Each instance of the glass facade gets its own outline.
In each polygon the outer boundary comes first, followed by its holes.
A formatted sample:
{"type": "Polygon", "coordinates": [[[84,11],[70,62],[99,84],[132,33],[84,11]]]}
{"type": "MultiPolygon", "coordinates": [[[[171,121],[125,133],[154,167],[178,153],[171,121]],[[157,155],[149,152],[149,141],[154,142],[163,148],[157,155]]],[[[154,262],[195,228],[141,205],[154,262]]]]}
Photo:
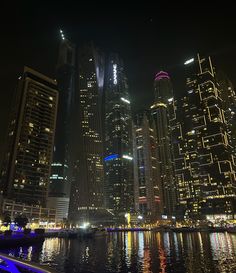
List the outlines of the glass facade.
{"type": "Polygon", "coordinates": [[[74,149],[72,140],[75,133],[74,131],[75,97],[75,56],[76,52],[75,45],[65,38],[61,29],[61,39],[59,49],[58,59],[56,69],[56,76],[58,84],[59,96],[57,117],[55,138],[53,154],[53,162],[51,168],[50,184],[48,198],[47,202],[48,206],[58,209],[56,210],[61,212],[57,214],[57,220],[60,221],[68,217],[68,212],[70,193],[72,176],[73,154],[74,149]],[[61,209],[62,205],[63,203],[64,210],[61,209]]]}
{"type": "Polygon", "coordinates": [[[155,75],[154,88],[155,101],[151,108],[151,113],[153,121],[153,125],[155,129],[157,140],[157,151],[158,165],[160,185],[160,196],[163,210],[162,213],[170,216],[175,215],[176,199],[176,188],[174,176],[174,166],[172,144],[172,129],[176,122],[174,97],[173,96],[173,90],[170,78],[167,72],[161,71],[155,75]]]}
{"type": "Polygon", "coordinates": [[[116,54],[111,54],[108,59],[106,64],[105,77],[105,127],[104,146],[105,181],[106,201],[106,206],[113,211],[117,215],[125,215],[123,214],[130,211],[134,208],[133,189],[133,165],[132,142],[132,125],[130,101],[128,91],[127,80],[124,71],[123,63],[116,54]]]}
{"type": "Polygon", "coordinates": [[[60,43],[58,61],[56,71],[56,76],[58,84],[59,95],[58,108],[55,139],[53,155],[53,161],[51,171],[49,194],[49,197],[64,197],[68,199],[70,194],[70,187],[71,181],[69,174],[72,159],[71,156],[71,151],[73,148],[71,144],[71,140],[73,132],[73,127],[72,118],[74,106],[73,104],[75,99],[75,46],[66,39],[62,39],[60,43]]]}
{"type": "Polygon", "coordinates": [[[79,221],[94,222],[99,221],[99,216],[104,207],[104,180],[103,157],[102,132],[101,111],[102,93],[104,74],[104,69],[103,58],[94,47],[93,45],[87,45],[78,49],[78,76],[77,74],[78,83],[76,91],[76,102],[78,106],[77,127],[78,125],[78,137],[75,141],[75,145],[76,152],[73,173],[73,178],[70,202],[69,215],[70,220],[75,223],[79,221]]]}
{"type": "Polygon", "coordinates": [[[153,128],[151,128],[149,120],[149,113],[141,112],[136,115],[135,120],[133,132],[133,138],[134,170],[134,184],[135,208],[137,212],[144,216],[146,221],[154,221],[160,218],[161,209],[160,196],[160,181],[158,175],[157,147],[156,133],[153,128]]]}

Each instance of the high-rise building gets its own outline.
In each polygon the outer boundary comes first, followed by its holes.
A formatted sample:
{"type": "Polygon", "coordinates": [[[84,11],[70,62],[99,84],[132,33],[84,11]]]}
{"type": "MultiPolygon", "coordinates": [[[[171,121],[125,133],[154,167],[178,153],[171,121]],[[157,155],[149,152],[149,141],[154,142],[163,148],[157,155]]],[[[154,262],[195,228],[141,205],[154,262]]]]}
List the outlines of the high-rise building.
{"type": "Polygon", "coordinates": [[[222,91],[222,106],[225,112],[225,117],[227,124],[229,138],[229,142],[233,149],[234,154],[236,157],[236,95],[234,87],[232,83],[223,71],[218,72],[217,70],[217,74],[216,77],[222,91]]]}
{"type": "Polygon", "coordinates": [[[111,54],[108,59],[106,64],[105,75],[105,125],[104,148],[105,180],[106,202],[106,206],[114,212],[118,216],[124,217],[124,213],[134,210],[133,180],[133,165],[132,142],[132,123],[130,102],[127,81],[124,71],[123,63],[116,54],[111,54]]]}
{"type": "Polygon", "coordinates": [[[175,122],[175,109],[172,85],[168,73],[163,71],[156,74],[154,84],[154,92],[155,98],[154,103],[151,107],[151,112],[155,130],[157,135],[157,149],[158,165],[160,185],[160,194],[163,210],[163,214],[171,217],[175,214],[176,200],[176,188],[174,176],[173,149],[172,151],[172,128],[175,122]]]}
{"type": "Polygon", "coordinates": [[[134,188],[135,206],[135,210],[145,217],[145,221],[154,221],[160,218],[161,209],[160,196],[160,182],[158,174],[157,146],[156,133],[153,128],[151,128],[149,120],[149,113],[141,112],[136,115],[134,124],[133,133],[133,141],[134,173],[134,188]]]}
{"type": "Polygon", "coordinates": [[[76,93],[76,100],[79,107],[78,124],[79,122],[79,133],[77,141],[77,146],[73,176],[69,213],[69,218],[71,222],[75,224],[85,222],[96,223],[102,220],[102,215],[104,211],[104,179],[103,156],[102,133],[102,123],[101,118],[103,82],[104,80],[104,69],[103,58],[94,47],[93,45],[87,45],[78,49],[78,85],[76,93]]]}
{"type": "Polygon", "coordinates": [[[56,70],[56,76],[58,84],[59,95],[58,108],[56,127],[55,140],[51,170],[49,193],[48,200],[48,206],[57,209],[57,220],[62,220],[63,218],[67,218],[68,214],[71,180],[71,175],[73,163],[73,143],[72,139],[74,132],[75,85],[75,45],[65,38],[62,30],[60,30],[61,40],[59,50],[58,60],[56,70]]]}
{"type": "Polygon", "coordinates": [[[3,166],[0,186],[4,196],[13,200],[30,204],[36,204],[45,206],[48,191],[54,138],[58,98],[57,86],[56,81],[45,76],[25,66],[23,75],[19,79],[14,106],[12,113],[8,136],[8,142],[5,160],[3,166]]]}
{"type": "Polygon", "coordinates": [[[179,123],[175,129],[175,161],[176,179],[178,186],[178,201],[183,210],[183,216],[198,219],[214,219],[218,218],[223,219],[233,217],[235,209],[236,194],[235,159],[233,151],[232,142],[230,139],[230,120],[226,117],[230,107],[226,102],[227,97],[232,95],[232,89],[227,87],[223,89],[223,85],[217,80],[215,69],[212,65],[211,58],[201,58],[198,54],[196,58],[185,62],[187,76],[186,85],[187,91],[185,96],[179,101],[178,110],[178,117],[179,123]]]}

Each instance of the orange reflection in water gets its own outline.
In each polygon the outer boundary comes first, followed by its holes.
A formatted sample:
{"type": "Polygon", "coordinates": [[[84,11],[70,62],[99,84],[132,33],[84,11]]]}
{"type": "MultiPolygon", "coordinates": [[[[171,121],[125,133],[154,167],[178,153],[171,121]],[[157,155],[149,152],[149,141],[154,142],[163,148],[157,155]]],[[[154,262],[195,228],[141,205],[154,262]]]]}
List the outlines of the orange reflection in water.
{"type": "Polygon", "coordinates": [[[143,258],[143,273],[152,273],[151,268],[150,270],[151,264],[150,246],[150,232],[140,232],[139,235],[139,240],[140,248],[143,250],[141,251],[143,258]]]}
{"type": "Polygon", "coordinates": [[[158,232],[156,238],[157,236],[158,249],[160,264],[160,268],[159,272],[162,273],[166,273],[166,269],[167,263],[166,258],[166,254],[163,248],[161,239],[160,232],[158,232]]]}
{"type": "Polygon", "coordinates": [[[151,262],[150,253],[149,247],[145,247],[144,249],[144,253],[143,266],[143,273],[152,273],[152,271],[150,269],[151,262]]]}

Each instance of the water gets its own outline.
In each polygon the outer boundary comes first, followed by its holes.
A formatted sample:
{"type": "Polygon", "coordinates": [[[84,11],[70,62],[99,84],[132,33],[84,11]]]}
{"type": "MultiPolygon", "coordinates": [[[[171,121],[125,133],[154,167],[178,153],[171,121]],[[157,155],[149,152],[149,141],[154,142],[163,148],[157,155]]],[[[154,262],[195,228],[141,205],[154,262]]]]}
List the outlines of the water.
{"type": "Polygon", "coordinates": [[[57,238],[47,238],[43,243],[30,246],[23,246],[10,249],[5,249],[1,247],[0,251],[4,252],[23,259],[49,265],[60,272],[70,273],[77,272],[89,272],[106,273],[110,272],[123,273],[134,273],[138,272],[151,273],[167,273],[171,272],[186,273],[207,273],[211,272],[230,273],[236,272],[236,234],[199,232],[189,233],[179,233],[167,232],[161,233],[160,232],[126,232],[110,233],[109,235],[85,240],[57,238]]]}

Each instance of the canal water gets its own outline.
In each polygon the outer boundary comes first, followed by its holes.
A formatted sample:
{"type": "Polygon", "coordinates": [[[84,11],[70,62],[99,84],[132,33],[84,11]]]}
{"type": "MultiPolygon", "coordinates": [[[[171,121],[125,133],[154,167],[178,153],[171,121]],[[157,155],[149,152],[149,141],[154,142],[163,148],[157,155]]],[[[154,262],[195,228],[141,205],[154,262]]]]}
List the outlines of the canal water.
{"type": "Polygon", "coordinates": [[[154,232],[149,231],[145,232],[123,232],[111,233],[106,236],[102,236],[91,239],[82,239],[48,238],[42,243],[29,246],[21,246],[9,249],[0,246],[0,252],[4,252],[23,259],[49,265],[59,272],[71,273],[75,272],[118,273],[134,273],[138,272],[151,273],[167,273],[171,272],[186,273],[211,273],[209,272],[231,273],[236,272],[236,234],[223,233],[191,232],[193,233],[154,232]]]}

